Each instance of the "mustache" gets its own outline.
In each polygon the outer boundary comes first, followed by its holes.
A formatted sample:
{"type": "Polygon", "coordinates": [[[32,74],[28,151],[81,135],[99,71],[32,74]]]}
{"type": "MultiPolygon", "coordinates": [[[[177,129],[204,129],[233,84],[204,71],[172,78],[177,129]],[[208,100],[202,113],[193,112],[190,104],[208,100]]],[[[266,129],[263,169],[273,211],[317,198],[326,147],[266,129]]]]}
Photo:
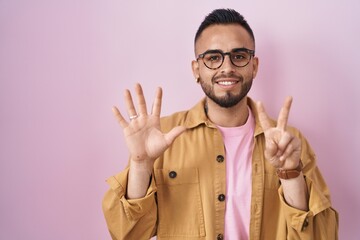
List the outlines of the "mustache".
{"type": "Polygon", "coordinates": [[[224,78],[234,78],[238,80],[239,82],[243,81],[243,77],[240,75],[236,75],[235,73],[232,73],[228,74],[222,74],[216,75],[212,77],[212,83],[214,83],[218,80],[224,78]]]}

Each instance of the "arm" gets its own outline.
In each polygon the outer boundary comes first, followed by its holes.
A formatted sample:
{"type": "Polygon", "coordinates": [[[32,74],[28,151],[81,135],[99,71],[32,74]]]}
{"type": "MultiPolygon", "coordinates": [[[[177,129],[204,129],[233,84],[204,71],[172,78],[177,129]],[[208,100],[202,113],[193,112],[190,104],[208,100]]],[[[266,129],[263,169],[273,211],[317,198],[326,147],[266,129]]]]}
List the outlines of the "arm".
{"type": "Polygon", "coordinates": [[[316,165],[315,155],[305,139],[299,132],[292,130],[286,126],[289,114],[292,98],[287,98],[283,107],[280,112],[276,127],[273,127],[261,103],[257,104],[260,123],[264,131],[265,139],[265,146],[264,155],[274,168],[287,170],[296,169],[301,159],[304,165],[304,168],[298,177],[290,179],[280,179],[281,185],[279,192],[279,196],[281,203],[281,208],[286,219],[287,235],[287,239],[316,239],[323,240],[338,239],[338,214],[331,206],[329,191],[316,165]]]}
{"type": "Polygon", "coordinates": [[[141,198],[145,196],[148,189],[151,177],[152,165],[152,161],[137,162],[138,161],[130,160],[130,165],[128,178],[127,189],[127,193],[126,197],[129,199],[136,199],[141,198]]]}
{"type": "Polygon", "coordinates": [[[279,196],[281,203],[281,208],[285,217],[288,234],[288,238],[293,239],[309,239],[330,240],[334,240],[338,239],[338,224],[339,226],[338,213],[331,207],[330,195],[329,190],[316,164],[316,156],[306,140],[299,132],[295,131],[294,134],[298,136],[302,143],[302,149],[301,158],[304,165],[302,173],[303,173],[304,178],[308,194],[308,210],[306,211],[300,210],[289,205],[285,200],[285,194],[283,185],[279,188],[279,196]]]}
{"type": "Polygon", "coordinates": [[[135,108],[131,94],[129,90],[125,90],[125,100],[130,118],[130,122],[126,121],[118,109],[114,106],[113,111],[119,123],[123,129],[126,142],[130,155],[130,168],[127,195],[129,199],[139,198],[144,196],[148,187],[150,177],[155,159],[157,158],[169,147],[176,137],[186,130],[185,127],[180,126],[176,127],[166,134],[162,133],[160,129],[160,119],[162,96],[162,92],[161,88],[158,88],[156,94],[151,113],[147,113],[146,101],[140,84],[136,84],[135,89],[138,100],[138,114],[135,108]]]}
{"type": "Polygon", "coordinates": [[[135,90],[138,100],[137,111],[136,111],[130,91],[126,89],[124,97],[130,121],[126,121],[118,109],[114,106],[113,111],[120,125],[123,129],[125,139],[130,155],[129,168],[117,177],[108,179],[108,182],[111,188],[104,198],[103,207],[108,226],[113,239],[140,239],[147,236],[151,237],[155,233],[156,227],[155,228],[157,214],[155,197],[156,187],[152,174],[154,161],[170,146],[176,137],[186,130],[185,127],[179,126],[174,128],[169,132],[165,134],[160,131],[160,118],[162,95],[161,87],[157,90],[151,113],[147,113],[146,104],[141,86],[137,83],[135,90]]]}
{"type": "MultiPolygon", "coordinates": [[[[276,127],[273,127],[269,118],[266,113],[262,103],[258,103],[259,120],[264,131],[265,139],[265,149],[264,154],[266,159],[277,169],[282,169],[287,170],[296,169],[300,163],[301,145],[300,139],[287,130],[287,123],[292,101],[292,97],[288,97],[285,102],[279,114],[279,115],[276,127]]],[[[292,179],[280,179],[283,189],[285,200],[291,206],[301,210],[308,211],[308,193],[306,184],[302,174],[297,177],[292,179]]]]}
{"type": "Polygon", "coordinates": [[[301,174],[297,177],[292,179],[280,179],[281,183],[283,189],[284,197],[287,203],[295,208],[305,211],[308,211],[308,202],[309,196],[307,187],[306,182],[305,182],[303,173],[299,173],[301,174]]]}
{"type": "Polygon", "coordinates": [[[149,239],[156,234],[157,211],[157,207],[155,195],[156,191],[156,186],[152,178],[146,193],[145,197],[131,200],[126,198],[127,182],[129,172],[129,168],[127,168],[117,175],[106,180],[110,187],[110,188],[105,195],[102,204],[103,211],[110,234],[113,240],[128,239],[149,239]]]}

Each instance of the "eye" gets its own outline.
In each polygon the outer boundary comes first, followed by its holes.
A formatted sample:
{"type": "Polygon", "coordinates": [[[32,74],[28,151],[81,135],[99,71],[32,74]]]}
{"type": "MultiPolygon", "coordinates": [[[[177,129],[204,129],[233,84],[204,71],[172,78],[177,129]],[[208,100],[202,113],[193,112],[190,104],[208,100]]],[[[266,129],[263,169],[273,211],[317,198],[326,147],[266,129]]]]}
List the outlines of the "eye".
{"type": "Polygon", "coordinates": [[[214,56],[210,56],[210,60],[213,61],[215,61],[219,59],[219,56],[213,55],[214,56]]]}
{"type": "Polygon", "coordinates": [[[247,59],[247,54],[245,53],[233,53],[232,56],[233,59],[236,60],[242,60],[247,59]]]}
{"type": "Polygon", "coordinates": [[[207,53],[205,57],[206,61],[215,62],[221,61],[222,57],[221,54],[217,53],[209,53],[208,55],[207,53]]]}

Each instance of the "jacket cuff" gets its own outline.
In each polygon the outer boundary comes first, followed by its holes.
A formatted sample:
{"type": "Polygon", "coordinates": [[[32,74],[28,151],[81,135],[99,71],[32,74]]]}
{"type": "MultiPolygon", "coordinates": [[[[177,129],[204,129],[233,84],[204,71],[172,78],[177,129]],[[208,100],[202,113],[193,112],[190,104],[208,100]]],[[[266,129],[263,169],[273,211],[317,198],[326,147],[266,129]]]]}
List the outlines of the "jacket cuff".
{"type": "Polygon", "coordinates": [[[135,221],[141,218],[153,208],[156,203],[155,199],[156,185],[152,175],[150,180],[150,184],[146,194],[143,198],[135,199],[127,199],[126,197],[128,178],[129,168],[126,168],[125,170],[115,176],[110,177],[106,181],[119,199],[123,207],[125,214],[129,221],[135,221]]]}
{"type": "Polygon", "coordinates": [[[330,200],[320,191],[318,189],[313,183],[310,179],[305,177],[306,184],[308,189],[309,197],[309,210],[305,211],[297,209],[287,204],[285,200],[282,186],[281,185],[278,191],[281,203],[281,207],[283,212],[288,226],[292,227],[294,230],[298,232],[300,236],[305,235],[313,228],[312,223],[313,225],[313,218],[319,213],[331,207],[330,200]]]}

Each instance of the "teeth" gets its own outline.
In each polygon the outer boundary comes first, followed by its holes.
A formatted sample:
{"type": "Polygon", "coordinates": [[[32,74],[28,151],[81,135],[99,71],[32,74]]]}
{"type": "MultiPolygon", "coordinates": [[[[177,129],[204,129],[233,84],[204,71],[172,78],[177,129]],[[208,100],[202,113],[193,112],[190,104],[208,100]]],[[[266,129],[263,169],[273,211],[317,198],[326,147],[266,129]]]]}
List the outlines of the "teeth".
{"type": "Polygon", "coordinates": [[[231,81],[220,81],[222,82],[218,82],[218,84],[227,86],[230,85],[235,84],[235,82],[231,81]]]}

